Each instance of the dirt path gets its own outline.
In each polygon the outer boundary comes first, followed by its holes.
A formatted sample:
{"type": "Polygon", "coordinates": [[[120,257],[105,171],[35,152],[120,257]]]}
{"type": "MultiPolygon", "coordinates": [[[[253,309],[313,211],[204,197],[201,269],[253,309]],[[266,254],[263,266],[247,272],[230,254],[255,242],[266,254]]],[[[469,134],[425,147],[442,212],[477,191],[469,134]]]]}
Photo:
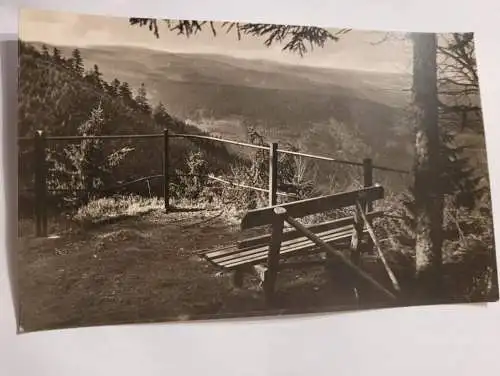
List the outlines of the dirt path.
{"type": "Polygon", "coordinates": [[[184,314],[200,314],[218,311],[216,305],[221,296],[229,292],[227,281],[213,277],[217,271],[195,256],[195,250],[235,240],[235,231],[222,217],[210,220],[217,212],[173,213],[169,216],[157,211],[140,218],[127,220],[89,231],[82,235],[74,235],[48,239],[22,238],[19,257],[21,304],[21,321],[25,330],[30,331],[50,327],[74,326],[157,320],[175,319],[184,314]],[[193,295],[202,303],[193,304],[193,295]]]}
{"type": "MultiPolygon", "coordinates": [[[[232,287],[230,275],[222,273],[197,255],[196,251],[237,240],[238,228],[213,211],[165,214],[158,210],[138,218],[128,219],[118,223],[105,225],[85,233],[46,239],[22,238],[19,255],[21,319],[22,328],[26,331],[80,326],[209,318],[215,315],[233,316],[263,313],[264,305],[262,294],[255,280],[246,281],[245,289],[237,290],[232,287]]],[[[316,311],[323,307],[341,303],[324,285],[321,275],[313,271],[307,273],[294,271],[279,277],[281,309],[304,311],[304,306],[316,311]]]]}

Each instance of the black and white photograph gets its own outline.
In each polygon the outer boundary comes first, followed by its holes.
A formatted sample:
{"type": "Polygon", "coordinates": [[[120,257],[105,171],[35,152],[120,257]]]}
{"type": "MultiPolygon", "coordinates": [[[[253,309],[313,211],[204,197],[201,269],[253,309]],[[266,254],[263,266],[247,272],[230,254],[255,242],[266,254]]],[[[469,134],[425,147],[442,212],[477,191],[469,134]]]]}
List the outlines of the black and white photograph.
{"type": "Polygon", "coordinates": [[[499,294],[487,154],[479,84],[480,70],[473,32],[430,33],[240,22],[236,20],[196,20],[114,17],[23,8],[19,18],[18,161],[18,246],[16,254],[20,332],[122,324],[158,323],[388,309],[399,315],[399,307],[498,301],[499,294]]]}

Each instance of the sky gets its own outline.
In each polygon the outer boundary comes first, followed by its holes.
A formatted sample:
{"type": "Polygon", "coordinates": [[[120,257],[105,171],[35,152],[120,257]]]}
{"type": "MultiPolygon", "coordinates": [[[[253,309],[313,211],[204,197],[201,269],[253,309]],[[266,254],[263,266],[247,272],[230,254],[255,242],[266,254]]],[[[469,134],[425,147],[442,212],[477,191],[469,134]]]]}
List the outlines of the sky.
{"type": "Polygon", "coordinates": [[[22,40],[44,42],[48,44],[65,45],[77,47],[114,45],[133,46],[180,53],[213,53],[248,59],[263,59],[286,63],[333,68],[345,68],[372,71],[402,73],[411,70],[411,47],[401,34],[391,34],[388,39],[385,32],[362,31],[352,31],[344,35],[339,42],[330,41],[322,48],[318,48],[301,58],[296,54],[282,51],[279,44],[265,48],[262,38],[245,36],[239,42],[236,33],[219,33],[215,38],[209,28],[195,36],[188,38],[169,31],[164,24],[160,28],[160,36],[159,40],[146,27],[130,26],[127,18],[76,14],[51,11],[25,9],[21,11],[19,35],[22,40]]]}

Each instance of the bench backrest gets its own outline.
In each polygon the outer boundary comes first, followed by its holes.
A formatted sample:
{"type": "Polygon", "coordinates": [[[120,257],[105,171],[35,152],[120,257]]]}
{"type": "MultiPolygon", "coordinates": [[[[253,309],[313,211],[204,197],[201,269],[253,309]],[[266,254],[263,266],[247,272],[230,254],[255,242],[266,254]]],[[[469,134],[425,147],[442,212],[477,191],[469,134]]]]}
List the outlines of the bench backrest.
{"type": "Polygon", "coordinates": [[[371,202],[384,198],[384,190],[382,186],[376,185],[374,186],[351,191],[328,195],[309,199],[301,200],[285,204],[256,209],[247,212],[241,222],[241,229],[243,230],[258,226],[271,225],[273,218],[273,211],[276,206],[286,208],[288,215],[294,218],[299,218],[314,214],[326,212],[331,210],[344,208],[355,205],[357,201],[364,202],[371,202]]]}
{"type": "MultiPolygon", "coordinates": [[[[316,234],[331,230],[340,229],[348,229],[352,232],[354,229],[355,220],[354,216],[347,216],[342,218],[331,220],[317,224],[306,226],[310,231],[316,234]]],[[[239,249],[245,248],[261,246],[269,244],[273,235],[268,233],[261,235],[246,238],[237,242],[239,249]]],[[[283,230],[282,240],[283,242],[304,236],[301,232],[293,228],[283,230]]],[[[371,221],[376,218],[383,216],[384,211],[373,211],[368,213],[367,214],[367,219],[371,221]]]]}

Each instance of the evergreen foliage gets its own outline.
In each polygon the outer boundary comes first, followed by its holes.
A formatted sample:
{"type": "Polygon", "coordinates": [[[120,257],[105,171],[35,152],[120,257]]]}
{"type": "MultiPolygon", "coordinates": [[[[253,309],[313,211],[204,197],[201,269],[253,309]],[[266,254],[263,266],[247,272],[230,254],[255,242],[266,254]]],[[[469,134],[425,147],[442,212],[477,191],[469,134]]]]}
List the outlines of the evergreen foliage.
{"type": "MultiPolygon", "coordinates": [[[[228,33],[234,30],[240,40],[243,35],[264,38],[264,44],[268,47],[274,43],[283,44],[282,50],[303,55],[315,47],[323,47],[329,40],[337,41],[339,37],[349,31],[349,29],[342,29],[333,33],[324,28],[309,26],[284,25],[252,23],[224,22],[219,25],[214,22],[208,21],[184,20],[177,20],[163,19],[164,22],[169,30],[188,37],[196,34],[208,26],[213,34],[217,35],[218,30],[228,33]]],[[[140,27],[148,27],[158,39],[159,37],[159,28],[158,19],[150,18],[129,18],[130,25],[136,25],[140,27]]]]}
{"type": "MultiPolygon", "coordinates": [[[[439,128],[441,139],[441,161],[442,165],[440,181],[441,193],[445,197],[443,232],[443,257],[447,291],[472,300],[490,299],[495,290],[495,258],[489,181],[487,171],[478,168],[476,161],[472,160],[468,154],[468,146],[461,140],[465,133],[483,134],[481,108],[478,104],[479,86],[472,34],[452,34],[439,49],[439,61],[438,90],[440,102],[440,115],[439,128]]],[[[411,188],[391,204],[392,218],[385,218],[384,223],[387,233],[396,234],[392,239],[394,248],[408,256],[411,260],[414,256],[415,238],[414,230],[416,225],[414,196],[411,188]]]]}
{"type": "MultiPolygon", "coordinates": [[[[73,206],[79,206],[103,194],[101,190],[108,184],[113,183],[113,171],[133,149],[129,147],[123,147],[106,154],[102,139],[85,139],[76,144],[72,143],[64,147],[61,154],[49,149],[50,153],[48,158],[49,170],[48,189],[52,191],[61,192],[61,201],[70,202],[73,206]]],[[[78,136],[102,136],[105,119],[103,109],[100,103],[91,112],[88,120],[78,127],[78,136]]]]}
{"type": "Polygon", "coordinates": [[[137,105],[140,110],[141,111],[145,113],[150,114],[152,109],[148,101],[146,88],[144,83],[141,83],[141,85],[137,91],[137,93],[134,99],[137,105]]]}
{"type": "MultiPolygon", "coordinates": [[[[19,115],[18,136],[30,137],[38,130],[43,130],[49,136],[73,136],[79,134],[122,134],[161,133],[165,128],[177,133],[206,134],[195,126],[186,124],[170,116],[162,103],[156,104],[154,112],[148,99],[145,86],[138,88],[135,98],[129,83],[114,79],[109,83],[104,80],[98,65],[94,65],[85,72],[85,62],[81,52],[77,48],[70,53],[70,57],[65,57],[62,51],[54,46],[51,54],[47,45],[39,51],[33,45],[20,41],[19,115]]],[[[52,158],[49,178],[53,189],[95,190],[118,185],[146,176],[162,174],[163,140],[159,139],[133,142],[133,151],[126,149],[132,142],[111,140],[87,141],[70,147],[62,142],[48,142],[48,152],[52,158]],[[110,156],[116,156],[120,162],[112,167],[105,159],[110,156]]],[[[177,140],[170,145],[170,161],[172,168],[186,172],[188,156],[194,147],[200,151],[213,172],[221,172],[225,167],[226,161],[233,158],[223,144],[203,140],[177,140]]],[[[30,145],[22,144],[19,151],[19,185],[21,190],[29,190],[33,185],[33,155],[30,145]]],[[[162,179],[156,179],[150,187],[132,185],[127,188],[132,193],[149,194],[149,187],[154,194],[162,196],[162,179]]],[[[74,203],[78,193],[73,192],[67,199],[74,203]]]]}
{"type": "Polygon", "coordinates": [[[82,57],[79,49],[74,49],[72,53],[72,68],[75,73],[81,76],[83,75],[84,71],[84,66],[82,57]]]}

